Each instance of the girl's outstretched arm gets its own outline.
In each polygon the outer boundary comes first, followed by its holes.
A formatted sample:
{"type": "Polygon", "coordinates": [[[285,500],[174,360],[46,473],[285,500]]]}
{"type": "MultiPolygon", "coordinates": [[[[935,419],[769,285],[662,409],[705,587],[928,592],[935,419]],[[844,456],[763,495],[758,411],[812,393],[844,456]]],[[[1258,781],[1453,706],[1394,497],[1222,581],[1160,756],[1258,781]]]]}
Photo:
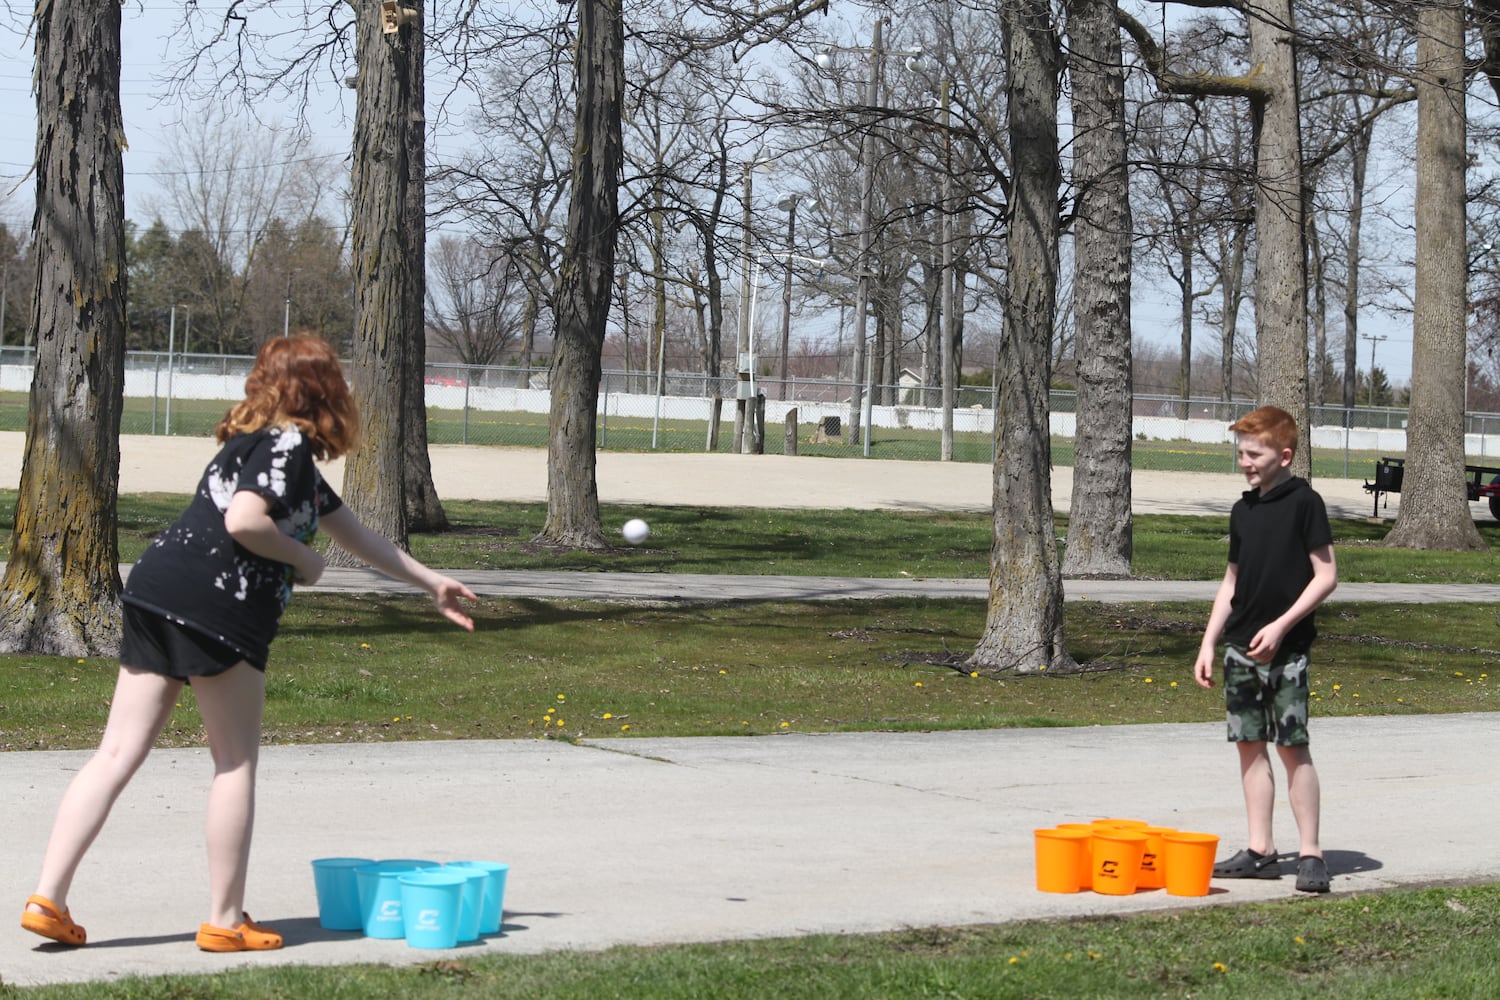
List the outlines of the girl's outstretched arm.
{"type": "Polygon", "coordinates": [[[345,507],[341,507],[320,519],[319,526],[339,545],[387,576],[417,585],[428,592],[441,613],[456,624],[469,631],[473,631],[473,621],[460,604],[460,599],[477,600],[477,596],[466,586],[459,581],[435,572],[387,539],[371,530],[345,507]]]}

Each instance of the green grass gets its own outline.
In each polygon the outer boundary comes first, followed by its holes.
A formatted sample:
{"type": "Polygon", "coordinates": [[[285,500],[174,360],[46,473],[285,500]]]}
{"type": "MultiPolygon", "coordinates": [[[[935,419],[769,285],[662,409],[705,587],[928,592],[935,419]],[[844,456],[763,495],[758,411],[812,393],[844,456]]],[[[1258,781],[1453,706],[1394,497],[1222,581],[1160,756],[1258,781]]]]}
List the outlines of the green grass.
{"type": "MultiPolygon", "coordinates": [[[[432,739],[748,735],[778,732],[889,731],[1216,721],[1222,718],[1222,693],[1197,688],[1190,675],[1208,605],[1069,603],[1066,612],[1067,648],[1083,667],[1079,673],[975,678],[963,663],[984,628],[985,604],[979,600],[699,603],[641,606],[531,600],[484,599],[475,606],[476,632],[466,636],[436,617],[423,599],[304,593],[291,603],[268,675],[265,738],[268,743],[348,742],[432,739]]],[[[1499,653],[1493,605],[1346,605],[1324,610],[1314,660],[1313,710],[1318,717],[1500,711],[1500,678],[1488,675],[1499,653]]],[[[0,656],[0,750],[87,748],[98,743],[114,681],[114,661],[0,656]]],[[[201,745],[201,725],[189,688],[162,738],[163,746],[201,745]]]]}
{"type": "MultiPolygon", "coordinates": [[[[629,516],[644,516],[653,528],[648,544],[638,549],[622,545],[603,553],[560,549],[532,544],[545,519],[545,504],[449,500],[444,505],[454,530],[411,537],[411,551],[426,563],[454,570],[560,570],[870,577],[987,578],[993,528],[988,513],[801,510],[651,506],[603,507],[601,518],[612,535],[629,516]]],[[[1390,525],[1343,518],[1332,523],[1342,582],[1493,583],[1500,578],[1491,552],[1445,553],[1380,547],[1390,525]]],[[[1141,515],[1134,520],[1134,570],[1141,579],[1215,580],[1223,576],[1229,519],[1225,516],[1141,515]]],[[[186,505],[187,497],[173,494],[123,495],[117,507],[121,561],[135,561],[155,533],[169,525],[186,505]]],[[[14,517],[15,491],[0,490],[0,559],[9,554],[9,536],[14,517]]],[[[1500,523],[1485,518],[1476,527],[1492,548],[1500,548],[1500,523]]],[[[1068,520],[1060,515],[1055,526],[1059,538],[1065,538],[1068,520]]]]}
{"type": "Polygon", "coordinates": [[[446,960],[405,967],[377,966],[245,968],[208,976],[155,977],[31,989],[0,988],[0,996],[63,1000],[310,1000],[381,997],[439,1000],[451,997],[655,1000],[762,1000],[769,997],[824,998],[1041,998],[1319,1000],[1329,997],[1398,1000],[1437,997],[1486,999],[1500,994],[1500,966],[1493,953],[1500,936],[1500,886],[1468,885],[1422,887],[1381,893],[1214,907],[1128,917],[1024,922],[995,926],[922,928],[878,935],[827,935],[740,942],[446,960]]]}

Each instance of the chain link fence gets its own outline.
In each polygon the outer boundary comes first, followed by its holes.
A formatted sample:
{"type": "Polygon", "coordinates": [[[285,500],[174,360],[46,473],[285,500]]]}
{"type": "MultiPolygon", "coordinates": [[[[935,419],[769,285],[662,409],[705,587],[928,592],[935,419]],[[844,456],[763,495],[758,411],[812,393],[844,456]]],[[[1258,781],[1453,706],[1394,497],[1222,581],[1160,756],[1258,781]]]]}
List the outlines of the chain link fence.
{"type": "MultiPolygon", "coordinates": [[[[895,385],[866,385],[832,379],[752,379],[747,400],[737,399],[740,380],[671,371],[660,382],[652,371],[605,371],[600,389],[597,437],[600,450],[684,452],[744,451],[855,458],[941,460],[944,416],[940,389],[905,380],[895,385]]],[[[548,369],[429,364],[425,376],[429,440],[434,444],[546,447],[550,399],[548,369]]],[[[207,435],[242,392],[252,357],[128,352],[122,434],[207,435]]],[[[1235,470],[1229,423],[1255,406],[1254,402],[1138,395],[1133,398],[1133,453],[1137,467],[1219,472],[1235,470]]],[[[1316,475],[1368,478],[1378,456],[1404,456],[1407,412],[1396,407],[1314,407],[1312,439],[1316,475]]],[[[952,456],[954,461],[993,462],[996,391],[992,386],[961,386],[952,414],[952,456]]],[[[33,355],[29,348],[0,348],[0,430],[24,430],[33,355]]],[[[1471,464],[1500,466],[1500,414],[1475,414],[1466,417],[1466,450],[1471,464]]],[[[1051,393],[1052,460],[1058,465],[1071,465],[1077,400],[1073,392],[1051,393]]]]}

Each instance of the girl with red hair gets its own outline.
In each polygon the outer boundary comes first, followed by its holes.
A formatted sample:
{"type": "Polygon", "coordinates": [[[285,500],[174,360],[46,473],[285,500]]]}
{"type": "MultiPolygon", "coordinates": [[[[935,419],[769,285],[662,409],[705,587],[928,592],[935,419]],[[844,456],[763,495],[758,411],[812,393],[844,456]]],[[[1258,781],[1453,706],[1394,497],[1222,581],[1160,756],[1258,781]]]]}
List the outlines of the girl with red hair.
{"type": "Polygon", "coordinates": [[[164,726],[185,683],[193,686],[214,763],[206,826],[210,882],[210,909],[195,938],[199,948],[217,953],[281,948],[281,935],[252,921],[243,908],[252,825],[268,651],[294,583],[315,584],[324,571],[324,559],[309,543],[320,528],[341,547],[388,575],[424,588],[444,616],[470,632],[474,624],[459,602],[476,596],[461,582],[436,573],[358,521],[323,479],[313,461],[338,459],[356,444],[357,410],[332,347],[314,336],[276,337],[264,345],[246,382],[246,398],[231,409],[215,430],[222,449],[208,465],[188,510],[169,528],[159,534],[129,574],[124,593],[124,628],[117,683],[100,748],[69,785],[57,812],[36,892],[28,900],[21,921],[25,929],[70,946],[85,944],[85,929],[72,921],[66,902],[74,875],[119,795],[144,760],[164,726]]]}

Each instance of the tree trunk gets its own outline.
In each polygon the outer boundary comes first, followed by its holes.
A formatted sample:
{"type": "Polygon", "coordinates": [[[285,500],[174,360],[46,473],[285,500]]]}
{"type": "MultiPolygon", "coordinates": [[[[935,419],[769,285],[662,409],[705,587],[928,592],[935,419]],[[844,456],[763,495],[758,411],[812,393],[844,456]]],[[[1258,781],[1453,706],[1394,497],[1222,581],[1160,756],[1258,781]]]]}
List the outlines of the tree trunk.
{"type": "Polygon", "coordinates": [[[28,338],[37,348],[29,406],[26,444],[10,555],[0,587],[0,651],[67,656],[114,656],[119,648],[120,609],[116,512],[125,333],[126,273],[122,150],[125,140],[120,102],[121,11],[113,0],[43,0],[35,6],[36,197],[33,256],[37,265],[28,338]]]}
{"type": "Polygon", "coordinates": [[[1327,338],[1327,300],[1326,277],[1319,229],[1310,212],[1305,210],[1313,204],[1313,190],[1309,188],[1305,204],[1304,221],[1307,227],[1305,237],[1307,249],[1308,278],[1311,295],[1311,310],[1313,353],[1310,392],[1310,408],[1317,411],[1324,405],[1328,371],[1327,338]]]}
{"type": "Polygon", "coordinates": [[[409,102],[405,119],[407,180],[406,195],[411,260],[407,269],[406,300],[403,305],[406,357],[404,403],[406,408],[403,468],[403,487],[408,531],[442,531],[448,529],[448,521],[432,477],[425,398],[426,326],[425,315],[426,281],[425,54],[425,25],[420,21],[413,25],[406,40],[409,102]]]}
{"type": "Polygon", "coordinates": [[[1307,349],[1306,283],[1296,50],[1291,0],[1246,0],[1245,7],[1249,26],[1251,62],[1266,83],[1265,97],[1254,104],[1256,143],[1256,330],[1261,404],[1280,406],[1298,420],[1298,447],[1291,471],[1307,478],[1311,468],[1307,349]]]}
{"type": "Polygon", "coordinates": [[[575,64],[577,99],[569,215],[558,284],[557,327],[552,368],[548,456],[548,513],[538,541],[590,548],[606,548],[598,502],[596,471],[596,415],[602,367],[602,352],[611,301],[618,219],[618,186],[623,160],[621,125],[623,82],[623,22],[619,0],[579,0],[575,64]]]}
{"type": "Polygon", "coordinates": [[[1074,296],[1078,387],[1077,426],[1070,516],[1062,573],[1073,577],[1117,578],[1130,576],[1133,536],[1131,502],[1132,436],[1130,312],[1131,217],[1126,166],[1122,54],[1113,0],[1071,0],[1068,17],[1075,126],[1074,184],[1078,194],[1074,237],[1075,267],[1074,296]]]}
{"type": "MultiPolygon", "coordinates": [[[[410,334],[410,269],[422,258],[414,243],[408,188],[411,175],[408,126],[413,114],[421,115],[421,106],[413,104],[412,38],[421,31],[420,21],[406,24],[390,35],[382,32],[379,6],[356,6],[357,96],[352,182],[353,196],[352,267],[355,289],[355,325],[353,351],[349,363],[351,388],[360,408],[360,445],[345,460],[342,494],[351,511],[370,528],[405,549],[409,537],[404,493],[409,383],[407,341],[410,334]]],[[[357,558],[334,546],[328,557],[333,565],[359,565],[357,558]]]]}
{"type": "Polygon", "coordinates": [[[1385,541],[1387,545],[1426,549],[1481,550],[1487,547],[1475,527],[1468,503],[1464,464],[1463,388],[1465,379],[1467,300],[1465,212],[1466,123],[1463,51],[1465,14],[1460,0],[1443,0],[1422,8],[1418,16],[1418,129],[1416,151],[1416,282],[1407,460],[1399,516],[1385,541]]]}
{"type": "Polygon", "coordinates": [[[1245,225],[1237,224],[1233,230],[1229,246],[1229,264],[1222,275],[1221,294],[1222,313],[1220,324],[1221,361],[1220,366],[1220,397],[1225,403],[1233,399],[1234,367],[1238,317],[1243,296],[1244,263],[1249,235],[1249,228],[1245,225]]]}
{"type": "Polygon", "coordinates": [[[1350,188],[1351,192],[1346,253],[1346,277],[1344,287],[1344,366],[1342,403],[1346,410],[1352,409],[1356,403],[1359,301],[1362,260],[1361,232],[1367,168],[1372,136],[1372,126],[1366,125],[1357,131],[1350,144],[1351,167],[1350,188]]]}
{"type": "Polygon", "coordinates": [[[1075,667],[1064,648],[1062,586],[1051,501],[1049,410],[1050,354],[1058,274],[1060,168],[1057,119],[1061,59],[1047,0],[1003,0],[1000,7],[1007,59],[1008,128],[1013,164],[1008,220],[1007,296],[998,370],[997,451],[994,468],[993,509],[994,530],[987,621],[969,664],[977,669],[1029,671],[1075,667]]]}

